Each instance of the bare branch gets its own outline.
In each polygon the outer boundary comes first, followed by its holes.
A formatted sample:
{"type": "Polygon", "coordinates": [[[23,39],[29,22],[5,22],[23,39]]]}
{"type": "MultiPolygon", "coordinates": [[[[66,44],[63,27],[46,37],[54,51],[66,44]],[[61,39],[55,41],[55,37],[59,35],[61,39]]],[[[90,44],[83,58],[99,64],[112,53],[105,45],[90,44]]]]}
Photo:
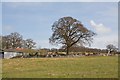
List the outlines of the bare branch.
{"type": "MultiPolygon", "coordinates": [[[[84,27],[82,23],[81,22],[77,20],[72,18],[73,17],[64,17],[62,18],[61,18],[52,25],[52,29],[53,33],[51,38],[49,39],[50,41],[50,43],[62,44],[66,46],[66,49],[68,49],[74,45],[79,44],[79,43],[82,44],[87,44],[85,43],[90,44],[92,42],[93,38],[92,38],[95,34],[91,31],[84,27]]],[[[69,51],[70,50],[67,50],[67,55],[69,51]]]]}

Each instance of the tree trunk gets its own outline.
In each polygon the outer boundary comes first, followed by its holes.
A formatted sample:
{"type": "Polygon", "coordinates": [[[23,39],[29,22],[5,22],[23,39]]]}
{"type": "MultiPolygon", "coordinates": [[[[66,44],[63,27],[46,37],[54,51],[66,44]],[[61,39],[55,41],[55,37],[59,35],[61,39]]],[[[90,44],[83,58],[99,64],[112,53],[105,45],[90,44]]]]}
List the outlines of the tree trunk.
{"type": "Polygon", "coordinates": [[[66,49],[66,53],[68,56],[69,52],[69,47],[67,47],[66,49]]]}
{"type": "Polygon", "coordinates": [[[108,50],[107,56],[108,55],[112,54],[111,53],[111,50],[108,50]]]}

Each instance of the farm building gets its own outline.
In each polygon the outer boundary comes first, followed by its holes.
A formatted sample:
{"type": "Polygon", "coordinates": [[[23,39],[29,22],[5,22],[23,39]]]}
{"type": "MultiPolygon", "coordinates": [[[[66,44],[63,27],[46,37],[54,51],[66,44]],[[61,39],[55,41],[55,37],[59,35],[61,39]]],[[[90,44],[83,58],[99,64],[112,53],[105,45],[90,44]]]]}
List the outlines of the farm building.
{"type": "Polygon", "coordinates": [[[0,58],[9,59],[16,56],[24,54],[23,53],[23,52],[16,49],[4,49],[6,50],[1,50],[0,53],[0,58]]]}
{"type": "Polygon", "coordinates": [[[1,50],[0,53],[1,58],[5,59],[16,58],[25,58],[38,57],[38,53],[39,54],[36,50],[30,49],[17,48],[15,49],[9,49],[1,50]]]}
{"type": "Polygon", "coordinates": [[[0,50],[0,59],[3,58],[4,58],[4,51],[2,50],[0,50]]]}

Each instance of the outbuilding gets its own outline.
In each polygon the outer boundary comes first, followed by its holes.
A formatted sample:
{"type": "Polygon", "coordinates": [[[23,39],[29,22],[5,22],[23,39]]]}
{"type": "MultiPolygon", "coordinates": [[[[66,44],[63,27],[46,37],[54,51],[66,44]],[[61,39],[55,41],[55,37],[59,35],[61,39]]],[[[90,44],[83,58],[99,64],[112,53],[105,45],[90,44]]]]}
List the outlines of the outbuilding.
{"type": "Polygon", "coordinates": [[[4,57],[4,51],[2,50],[0,50],[0,59],[3,59],[4,57]]]}
{"type": "Polygon", "coordinates": [[[24,52],[18,51],[15,49],[4,49],[6,50],[2,50],[0,53],[2,55],[0,55],[2,59],[8,59],[12,58],[16,56],[20,56],[21,55],[22,57],[23,53],[24,52]]]}

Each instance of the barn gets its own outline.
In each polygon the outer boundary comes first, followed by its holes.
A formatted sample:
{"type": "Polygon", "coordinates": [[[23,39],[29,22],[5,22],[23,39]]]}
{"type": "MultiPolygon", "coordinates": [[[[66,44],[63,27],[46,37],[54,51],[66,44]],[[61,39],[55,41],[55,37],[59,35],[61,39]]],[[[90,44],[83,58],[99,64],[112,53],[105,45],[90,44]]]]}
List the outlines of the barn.
{"type": "Polygon", "coordinates": [[[22,55],[24,53],[15,49],[4,49],[6,50],[1,50],[0,53],[0,58],[4,59],[8,59],[12,58],[16,56],[22,55]]]}

